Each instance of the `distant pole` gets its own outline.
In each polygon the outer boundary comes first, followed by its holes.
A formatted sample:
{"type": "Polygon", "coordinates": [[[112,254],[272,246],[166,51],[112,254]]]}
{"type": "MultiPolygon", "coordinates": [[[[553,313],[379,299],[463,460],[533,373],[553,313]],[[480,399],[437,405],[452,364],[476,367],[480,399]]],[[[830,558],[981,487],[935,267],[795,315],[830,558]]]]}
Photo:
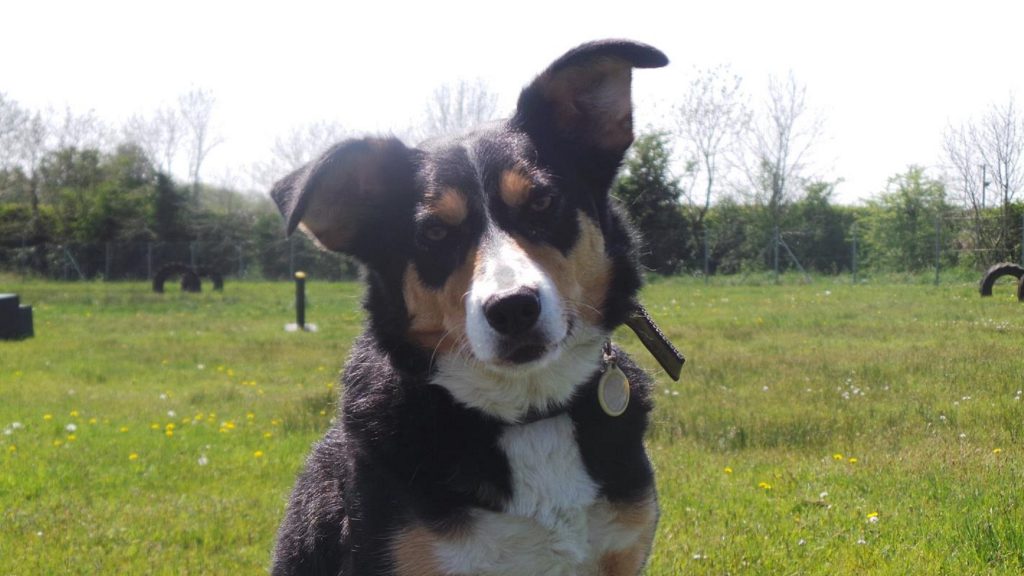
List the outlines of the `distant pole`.
{"type": "Polygon", "coordinates": [[[708,231],[706,224],[705,223],[703,230],[704,265],[704,276],[705,284],[708,284],[709,280],[710,269],[709,262],[709,254],[708,231]]]}
{"type": "Polygon", "coordinates": [[[105,263],[104,280],[108,282],[111,278],[111,269],[113,248],[111,243],[107,241],[105,248],[105,263]]]}
{"type": "Polygon", "coordinates": [[[852,225],[851,235],[852,233],[852,251],[851,256],[852,266],[852,274],[853,284],[856,286],[857,282],[857,224],[855,221],[852,225]]]}
{"type": "Polygon", "coordinates": [[[934,283],[937,287],[940,282],[941,252],[941,216],[937,216],[936,220],[935,239],[935,251],[936,255],[935,264],[935,279],[934,283]]]}
{"type": "Polygon", "coordinates": [[[296,285],[295,299],[296,313],[296,323],[299,330],[305,330],[305,287],[306,273],[299,271],[294,274],[296,285]]]}
{"type": "Polygon", "coordinates": [[[773,228],[773,270],[775,283],[779,283],[779,240],[780,238],[778,225],[773,228]]]}

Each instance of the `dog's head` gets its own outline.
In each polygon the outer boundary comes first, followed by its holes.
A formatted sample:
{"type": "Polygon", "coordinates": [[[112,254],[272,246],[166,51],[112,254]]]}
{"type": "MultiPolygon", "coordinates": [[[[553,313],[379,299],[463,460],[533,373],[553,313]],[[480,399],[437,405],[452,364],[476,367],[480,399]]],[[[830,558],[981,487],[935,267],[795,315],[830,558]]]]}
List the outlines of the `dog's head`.
{"type": "Polygon", "coordinates": [[[460,400],[504,419],[517,420],[524,410],[545,410],[562,402],[599,366],[601,342],[624,320],[640,284],[635,241],[627,223],[609,199],[609,188],[632,139],[631,69],[664,66],[668,59],[651,46],[625,41],[603,41],[583,45],[563,55],[521,92],[513,118],[481,127],[461,137],[431,141],[413,149],[392,138],[351,139],[335,145],[315,161],[276,183],[272,193],[292,232],[298,226],[327,249],[349,254],[366,265],[371,329],[400,367],[439,372],[432,380],[448,389],[460,400]]]}

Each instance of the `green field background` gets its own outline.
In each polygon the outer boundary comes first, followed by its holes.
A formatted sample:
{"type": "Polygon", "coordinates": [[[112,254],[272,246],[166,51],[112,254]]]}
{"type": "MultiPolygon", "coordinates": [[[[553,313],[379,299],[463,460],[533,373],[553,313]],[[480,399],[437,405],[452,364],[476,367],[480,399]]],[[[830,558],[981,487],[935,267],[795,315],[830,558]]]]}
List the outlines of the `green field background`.
{"type": "MultiPolygon", "coordinates": [[[[857,285],[824,277],[806,285],[791,278],[778,285],[712,286],[690,279],[662,279],[650,284],[643,295],[651,313],[689,358],[680,383],[669,382],[629,332],[616,337],[658,377],[656,407],[648,445],[657,469],[662,515],[648,574],[1020,574],[1024,569],[1024,309],[1002,283],[993,298],[981,299],[972,283],[938,286],[909,283],[857,285]]],[[[51,283],[0,277],[0,292],[17,292],[35,312],[35,338],[0,344],[0,575],[73,574],[256,574],[265,572],[288,492],[311,444],[324,432],[333,416],[339,370],[362,321],[360,285],[353,283],[310,283],[308,320],[319,325],[317,333],[286,333],[283,324],[294,320],[293,287],[286,283],[228,282],[224,292],[153,294],[145,283],[51,283]]]]}

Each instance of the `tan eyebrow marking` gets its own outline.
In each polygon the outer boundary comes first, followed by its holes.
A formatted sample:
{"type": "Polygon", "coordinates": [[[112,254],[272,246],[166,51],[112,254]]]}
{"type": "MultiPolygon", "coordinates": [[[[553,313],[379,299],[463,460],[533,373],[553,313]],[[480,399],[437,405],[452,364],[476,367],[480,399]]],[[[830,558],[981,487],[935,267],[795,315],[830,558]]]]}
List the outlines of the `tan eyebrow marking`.
{"type": "Polygon", "coordinates": [[[518,170],[504,170],[501,175],[499,185],[499,190],[501,198],[509,207],[518,207],[526,203],[529,198],[530,192],[532,188],[532,180],[525,174],[518,170]]]}
{"type": "Polygon", "coordinates": [[[453,226],[461,224],[466,218],[468,214],[468,204],[465,196],[457,188],[446,187],[438,193],[428,196],[427,200],[428,204],[426,208],[426,212],[438,218],[443,222],[453,226]]]}

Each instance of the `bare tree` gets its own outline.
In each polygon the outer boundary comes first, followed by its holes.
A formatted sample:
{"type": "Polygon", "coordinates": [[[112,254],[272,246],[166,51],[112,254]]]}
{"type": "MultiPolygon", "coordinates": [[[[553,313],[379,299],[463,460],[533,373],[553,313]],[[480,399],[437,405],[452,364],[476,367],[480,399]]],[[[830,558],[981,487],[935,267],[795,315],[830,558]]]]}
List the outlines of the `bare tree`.
{"type": "Polygon", "coordinates": [[[16,161],[16,144],[22,128],[28,117],[28,113],[15,101],[7,98],[5,94],[0,93],[0,169],[8,168],[16,161]]]}
{"type": "Polygon", "coordinates": [[[786,79],[771,78],[769,82],[768,98],[763,112],[752,121],[752,128],[748,133],[748,154],[747,174],[757,200],[766,207],[770,225],[775,228],[780,223],[785,206],[796,191],[802,187],[801,174],[806,168],[806,156],[820,135],[822,122],[806,105],[806,86],[798,84],[791,72],[786,79]]]}
{"type": "Polygon", "coordinates": [[[188,172],[192,185],[193,202],[198,203],[200,176],[203,163],[212,149],[222,142],[221,138],[213,133],[211,124],[216,100],[211,91],[202,89],[193,89],[179,97],[179,106],[178,111],[189,137],[189,168],[188,172]]]}
{"type": "Polygon", "coordinates": [[[963,204],[970,212],[973,222],[974,248],[979,251],[979,260],[987,264],[1013,255],[1017,226],[1013,212],[1013,203],[1024,184],[1024,120],[1017,112],[1012,96],[1005,105],[993,105],[980,121],[971,121],[959,127],[948,127],[945,134],[944,149],[948,166],[952,173],[955,188],[959,189],[963,204]],[[989,185],[994,185],[995,197],[990,200],[988,196],[989,185]],[[999,209],[998,223],[991,220],[995,208],[999,209]]]}
{"type": "MultiPolygon", "coordinates": [[[[53,139],[52,146],[56,149],[72,148],[81,149],[92,148],[90,149],[104,150],[108,148],[113,139],[106,123],[91,110],[83,114],[78,114],[66,107],[62,115],[56,118],[56,121],[51,124],[53,139]]],[[[48,112],[48,116],[54,118],[54,114],[48,112]]]]}
{"type": "Polygon", "coordinates": [[[333,121],[316,121],[294,127],[282,136],[276,137],[270,150],[270,159],[252,165],[252,180],[258,189],[267,190],[280,178],[311,161],[335,143],[345,138],[349,133],[341,123],[333,121]]]}
{"type": "Polygon", "coordinates": [[[750,122],[750,113],[746,98],[741,89],[742,79],[727,67],[721,66],[700,71],[690,85],[682,103],[677,106],[677,132],[686,151],[687,171],[694,176],[703,175],[705,185],[698,195],[693,186],[683,188],[683,200],[692,207],[692,222],[695,234],[699,233],[715,192],[723,161],[736,146],[750,122]]]}
{"type": "Polygon", "coordinates": [[[124,138],[140,147],[149,159],[162,172],[169,175],[173,173],[174,163],[180,151],[185,132],[182,118],[174,108],[164,107],[156,110],[151,116],[132,115],[122,128],[124,138]]]}
{"type": "Polygon", "coordinates": [[[443,84],[435,89],[427,104],[422,132],[424,138],[453,135],[493,118],[496,112],[497,97],[482,79],[460,80],[454,83],[443,84]]]}

